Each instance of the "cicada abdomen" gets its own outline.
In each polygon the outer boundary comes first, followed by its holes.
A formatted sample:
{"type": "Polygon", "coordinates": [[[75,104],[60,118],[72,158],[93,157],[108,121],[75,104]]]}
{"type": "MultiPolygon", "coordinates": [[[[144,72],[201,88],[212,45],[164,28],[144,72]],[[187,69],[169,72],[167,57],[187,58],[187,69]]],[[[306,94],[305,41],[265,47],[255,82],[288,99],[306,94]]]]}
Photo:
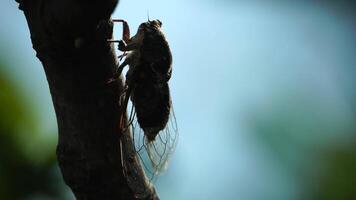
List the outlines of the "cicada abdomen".
{"type": "Polygon", "coordinates": [[[143,129],[144,133],[149,141],[154,141],[160,130],[164,129],[168,121],[171,108],[171,102],[169,88],[168,83],[159,83],[141,82],[137,81],[131,93],[131,99],[133,104],[135,108],[137,119],[140,126],[143,129]]]}

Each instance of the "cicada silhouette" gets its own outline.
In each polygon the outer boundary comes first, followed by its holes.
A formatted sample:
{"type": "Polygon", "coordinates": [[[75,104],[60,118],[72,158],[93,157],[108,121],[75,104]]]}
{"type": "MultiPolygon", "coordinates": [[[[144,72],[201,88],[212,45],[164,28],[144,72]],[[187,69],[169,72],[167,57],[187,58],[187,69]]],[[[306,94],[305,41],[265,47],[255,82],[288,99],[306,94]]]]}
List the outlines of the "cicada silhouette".
{"type": "Polygon", "coordinates": [[[120,120],[123,130],[130,127],[133,137],[136,151],[142,162],[145,168],[145,171],[151,175],[151,179],[165,170],[171,155],[174,151],[178,137],[178,133],[177,124],[173,109],[168,82],[170,80],[172,72],[172,55],[167,41],[164,34],[161,30],[162,24],[159,20],[148,21],[140,24],[136,34],[130,38],[130,31],[128,23],[124,20],[113,20],[113,22],[119,22],[123,23],[123,31],[122,40],[111,40],[111,42],[119,42],[118,49],[124,53],[118,57],[121,59],[125,58],[118,68],[114,78],[120,76],[123,71],[124,67],[129,66],[126,76],[125,87],[123,94],[120,99],[120,107],[123,111],[120,120]],[[124,120],[128,112],[130,118],[126,124],[124,120]]]}

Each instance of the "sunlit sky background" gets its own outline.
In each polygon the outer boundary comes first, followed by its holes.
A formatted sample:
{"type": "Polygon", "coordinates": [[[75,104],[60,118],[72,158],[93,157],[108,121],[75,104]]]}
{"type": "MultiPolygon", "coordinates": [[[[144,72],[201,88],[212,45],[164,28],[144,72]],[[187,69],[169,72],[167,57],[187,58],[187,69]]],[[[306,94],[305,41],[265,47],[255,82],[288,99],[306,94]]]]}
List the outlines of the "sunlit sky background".
{"type": "MultiPolygon", "coordinates": [[[[355,92],[356,38],[354,17],[347,7],[330,3],[279,1],[248,1],[188,0],[174,1],[152,0],[148,1],[132,0],[122,0],[114,13],[112,18],[122,18],[128,21],[133,34],[140,23],[147,20],[147,11],[152,19],[160,19],[173,53],[173,74],[170,84],[172,96],[180,133],[179,143],[168,170],[156,183],[160,199],[181,200],[238,199],[245,200],[290,200],[306,198],[313,189],[310,185],[315,171],[322,170],[321,157],[318,152],[325,146],[344,143],[351,135],[355,120],[355,92]]],[[[1,58],[7,65],[6,73],[21,87],[38,113],[41,123],[41,134],[57,133],[55,116],[44,71],[33,50],[29,33],[23,13],[18,10],[14,1],[0,1],[0,27],[1,58]]],[[[116,26],[115,37],[120,37],[121,26],[116,26]]]]}

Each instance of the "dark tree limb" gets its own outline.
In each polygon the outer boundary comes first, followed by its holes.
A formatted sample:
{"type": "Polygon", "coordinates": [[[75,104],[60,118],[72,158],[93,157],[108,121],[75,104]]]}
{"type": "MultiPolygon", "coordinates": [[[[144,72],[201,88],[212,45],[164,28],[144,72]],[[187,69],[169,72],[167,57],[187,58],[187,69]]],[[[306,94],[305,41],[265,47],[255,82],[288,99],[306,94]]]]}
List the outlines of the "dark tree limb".
{"type": "Polygon", "coordinates": [[[109,18],[119,0],[16,0],[20,4],[19,8],[24,11],[28,24],[34,49],[43,65],[48,81],[57,118],[59,133],[59,139],[57,149],[58,162],[65,182],[72,190],[78,200],[108,200],[131,199],[158,199],[153,187],[148,184],[131,143],[130,134],[124,134],[119,128],[119,121],[120,109],[118,105],[118,99],[123,89],[122,80],[108,84],[106,83],[113,75],[117,65],[117,61],[113,46],[105,41],[112,37],[112,25],[109,18]]]}

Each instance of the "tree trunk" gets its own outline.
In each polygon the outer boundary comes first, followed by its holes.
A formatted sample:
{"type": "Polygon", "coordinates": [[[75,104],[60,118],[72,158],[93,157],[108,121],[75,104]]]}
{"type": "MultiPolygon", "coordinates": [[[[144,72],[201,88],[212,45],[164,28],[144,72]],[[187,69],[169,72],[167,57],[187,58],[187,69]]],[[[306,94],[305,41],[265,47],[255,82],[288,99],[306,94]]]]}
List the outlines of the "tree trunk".
{"type": "Polygon", "coordinates": [[[131,141],[130,134],[122,132],[119,128],[119,121],[120,109],[118,105],[118,100],[123,88],[122,79],[112,83],[107,84],[117,66],[117,61],[113,47],[106,40],[112,37],[112,24],[110,20],[110,16],[119,0],[16,0],[20,4],[19,8],[24,11],[31,35],[31,40],[39,58],[43,65],[48,81],[57,118],[59,139],[57,149],[58,162],[65,182],[72,190],[78,200],[108,200],[131,199],[158,199],[154,188],[148,183],[138,159],[135,154],[131,141]]]}

